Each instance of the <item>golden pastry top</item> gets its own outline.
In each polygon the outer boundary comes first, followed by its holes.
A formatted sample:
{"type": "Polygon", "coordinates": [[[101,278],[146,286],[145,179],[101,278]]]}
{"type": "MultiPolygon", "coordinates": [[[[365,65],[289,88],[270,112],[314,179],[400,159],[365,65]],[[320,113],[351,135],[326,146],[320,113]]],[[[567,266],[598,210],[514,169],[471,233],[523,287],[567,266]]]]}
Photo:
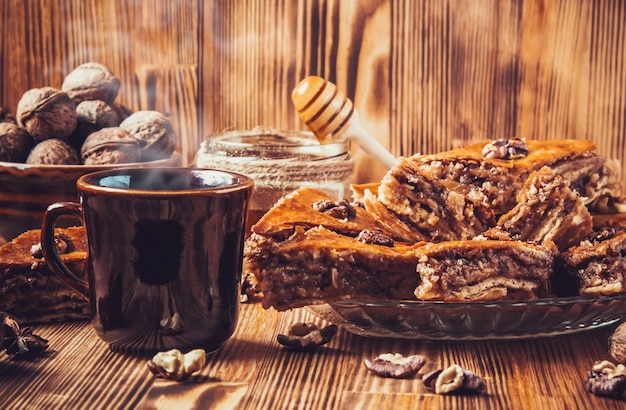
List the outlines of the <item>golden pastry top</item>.
{"type": "Polygon", "coordinates": [[[566,159],[596,155],[596,145],[593,141],[585,140],[563,139],[565,140],[551,140],[547,141],[533,140],[525,140],[528,147],[528,155],[521,158],[511,159],[485,158],[482,153],[483,147],[491,141],[486,141],[447,151],[434,154],[422,155],[417,154],[411,157],[412,160],[426,163],[439,160],[445,161],[466,162],[476,162],[495,167],[505,168],[530,169],[536,169],[544,165],[548,165],[566,159]]]}
{"type": "MultiPolygon", "coordinates": [[[[327,213],[318,211],[313,208],[313,204],[319,201],[337,202],[337,198],[316,189],[303,187],[287,195],[281,199],[251,228],[253,232],[260,235],[269,236],[282,232],[291,231],[297,226],[312,228],[321,225],[340,233],[355,236],[364,229],[377,230],[382,230],[372,215],[364,209],[354,205],[355,216],[347,218],[338,218],[327,213]]],[[[386,232],[390,237],[396,237],[392,233],[386,232]]]]}
{"type": "MultiPolygon", "coordinates": [[[[36,259],[31,252],[31,248],[40,242],[41,230],[35,229],[25,232],[9,242],[0,247],[0,273],[5,271],[9,268],[27,268],[32,267],[33,263],[38,261],[45,266],[45,262],[42,258],[36,259]]],[[[60,232],[66,234],[71,240],[74,246],[75,250],[71,252],[60,255],[62,260],[67,264],[80,263],[85,263],[87,259],[87,249],[85,229],[80,225],[79,227],[59,228],[54,232],[60,232]]]]}

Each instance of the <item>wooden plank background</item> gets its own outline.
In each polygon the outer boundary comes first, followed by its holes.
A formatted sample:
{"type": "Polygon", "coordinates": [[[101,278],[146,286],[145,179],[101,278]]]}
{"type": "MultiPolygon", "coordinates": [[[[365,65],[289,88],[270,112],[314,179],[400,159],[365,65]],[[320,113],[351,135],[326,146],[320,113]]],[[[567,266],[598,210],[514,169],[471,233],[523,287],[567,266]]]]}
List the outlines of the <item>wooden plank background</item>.
{"type": "MultiPolygon", "coordinates": [[[[97,61],[106,65],[123,81],[118,101],[133,109],[157,109],[169,115],[180,137],[179,148],[190,163],[203,137],[211,133],[260,126],[290,129],[303,129],[290,100],[291,89],[306,75],[320,75],[337,84],[356,105],[364,126],[397,156],[446,150],[473,140],[513,136],[540,139],[576,138],[596,140],[601,153],[626,162],[626,4],[616,0],[450,0],[446,1],[374,0],[347,1],[333,0],[172,0],[1,0],[0,7],[0,104],[13,112],[22,94],[28,89],[48,85],[59,87],[65,75],[82,62],[97,61]]],[[[378,180],[385,171],[355,147],[357,183],[378,180]]]]}

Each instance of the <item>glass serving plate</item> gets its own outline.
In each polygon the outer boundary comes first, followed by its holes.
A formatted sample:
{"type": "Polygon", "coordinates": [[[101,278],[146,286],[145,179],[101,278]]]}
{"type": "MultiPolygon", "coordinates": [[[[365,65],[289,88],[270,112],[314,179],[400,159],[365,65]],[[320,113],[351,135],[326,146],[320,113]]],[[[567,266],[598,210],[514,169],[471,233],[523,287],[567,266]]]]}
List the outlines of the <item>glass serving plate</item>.
{"type": "Polygon", "coordinates": [[[626,294],[614,296],[600,297],[584,297],[550,298],[524,301],[469,302],[410,301],[384,302],[373,301],[345,300],[323,305],[316,305],[307,307],[314,313],[323,319],[342,326],[352,333],[366,337],[411,339],[420,340],[464,340],[517,339],[562,335],[601,327],[616,323],[626,316],[626,294]]]}

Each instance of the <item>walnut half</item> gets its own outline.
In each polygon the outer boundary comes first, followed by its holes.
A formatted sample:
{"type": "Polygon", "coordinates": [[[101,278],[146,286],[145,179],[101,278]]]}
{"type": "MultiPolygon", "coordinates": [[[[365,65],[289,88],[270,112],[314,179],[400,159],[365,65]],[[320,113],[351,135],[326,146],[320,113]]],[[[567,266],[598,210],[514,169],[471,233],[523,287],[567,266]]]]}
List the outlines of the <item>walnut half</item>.
{"type": "Polygon", "coordinates": [[[398,378],[407,378],[414,375],[423,367],[426,362],[425,356],[415,355],[404,356],[398,353],[386,353],[377,356],[372,359],[365,359],[364,362],[366,368],[371,372],[381,377],[398,378]]]}
{"type": "Polygon", "coordinates": [[[313,350],[331,341],[337,331],[337,325],[332,324],[320,329],[315,324],[301,323],[294,323],[291,327],[288,334],[277,334],[277,342],[284,346],[289,347],[295,350],[313,350]]]}
{"type": "Polygon", "coordinates": [[[428,388],[432,390],[437,394],[448,394],[452,393],[463,394],[479,394],[486,391],[486,383],[481,377],[471,371],[467,370],[456,364],[454,364],[447,368],[434,371],[424,375],[422,379],[423,384],[428,388]]]}
{"type": "Polygon", "coordinates": [[[598,396],[617,397],[622,397],[626,389],[626,367],[621,364],[616,365],[609,361],[605,360],[594,364],[591,371],[588,372],[588,379],[585,384],[585,387],[587,391],[598,396]]]}
{"type": "Polygon", "coordinates": [[[202,349],[196,349],[184,354],[176,348],[171,350],[157,353],[152,359],[147,362],[147,367],[152,373],[158,377],[180,381],[188,379],[193,373],[200,370],[204,367],[206,360],[206,352],[202,349]]]}

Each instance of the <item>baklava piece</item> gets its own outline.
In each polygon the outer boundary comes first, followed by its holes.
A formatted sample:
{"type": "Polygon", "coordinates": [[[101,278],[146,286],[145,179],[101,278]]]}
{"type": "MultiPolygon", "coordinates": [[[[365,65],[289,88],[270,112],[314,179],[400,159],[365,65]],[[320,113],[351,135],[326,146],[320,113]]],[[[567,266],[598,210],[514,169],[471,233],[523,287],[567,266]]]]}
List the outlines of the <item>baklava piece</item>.
{"type": "Polygon", "coordinates": [[[408,218],[400,218],[392,211],[380,202],[375,194],[368,190],[363,193],[363,205],[373,216],[379,224],[387,230],[393,232],[404,241],[411,243],[423,241],[430,241],[432,235],[428,232],[424,232],[415,228],[408,218]]]}
{"type": "Polygon", "coordinates": [[[553,253],[544,247],[518,241],[476,240],[465,240],[426,244],[416,249],[418,260],[416,271],[420,276],[421,282],[415,290],[415,296],[422,300],[461,301],[508,300],[525,300],[548,296],[549,280],[553,266],[553,253]]]}
{"type": "Polygon", "coordinates": [[[486,204],[486,198],[477,188],[470,185],[463,185],[455,181],[443,180],[426,169],[420,169],[419,163],[405,158],[400,158],[396,166],[387,173],[378,189],[378,202],[382,203],[387,210],[374,207],[366,201],[366,208],[379,217],[379,221],[390,220],[399,220],[411,230],[420,235],[415,239],[422,239],[434,242],[472,238],[495,225],[495,217],[493,212],[486,204]],[[389,210],[395,217],[386,215],[389,210]]]}
{"type": "MultiPolygon", "coordinates": [[[[307,229],[322,225],[333,231],[350,236],[356,236],[363,230],[378,231],[383,230],[376,220],[368,211],[345,200],[338,200],[324,192],[313,188],[303,187],[283,197],[251,228],[252,232],[265,236],[283,235],[290,235],[296,226],[303,227],[307,229]]],[[[395,239],[401,239],[392,231],[384,230],[384,234],[395,239]]]]}
{"type": "Polygon", "coordinates": [[[278,310],[284,310],[349,298],[387,300],[413,299],[413,291],[418,284],[418,277],[414,270],[417,262],[414,246],[399,244],[378,232],[364,230],[356,237],[342,235],[320,226],[306,230],[302,227],[297,227],[291,236],[284,240],[253,233],[247,241],[245,271],[256,274],[263,297],[262,304],[264,308],[272,307],[278,310]]]}
{"type": "Polygon", "coordinates": [[[626,257],[626,230],[619,226],[607,226],[598,229],[586,239],[559,255],[556,260],[556,267],[552,286],[558,296],[588,295],[595,296],[607,296],[619,294],[626,292],[626,257]]]}
{"type": "Polygon", "coordinates": [[[413,290],[418,283],[415,267],[416,260],[411,246],[399,240],[396,233],[380,226],[368,211],[345,200],[337,200],[321,191],[309,188],[301,188],[280,199],[252,228],[252,233],[245,245],[244,268],[245,274],[254,274],[263,297],[263,306],[282,310],[347,298],[394,299],[413,298],[413,290]]]}
{"type": "MultiPolygon", "coordinates": [[[[49,270],[45,261],[39,253],[41,230],[30,230],[0,247],[0,311],[8,312],[21,322],[28,323],[49,322],[88,318],[90,314],[90,306],[85,297],[62,282],[49,270]]],[[[55,230],[60,257],[72,272],[80,277],[87,278],[87,247],[84,227],[72,227],[71,228],[55,230]]]]}
{"type": "Polygon", "coordinates": [[[498,219],[497,227],[509,233],[512,239],[540,244],[549,247],[552,242],[561,252],[578,243],[592,232],[592,217],[579,194],[569,188],[569,181],[557,174],[550,167],[544,167],[537,171],[532,173],[518,194],[517,203],[513,209],[498,219]]]}
{"type": "MultiPolygon", "coordinates": [[[[569,140],[543,141],[512,138],[508,140],[499,140],[474,144],[465,147],[430,155],[416,155],[409,158],[411,166],[436,179],[460,183],[480,190],[485,195],[487,204],[497,216],[508,212],[515,206],[517,194],[531,173],[538,170],[544,166],[548,166],[571,183],[570,189],[578,192],[590,209],[595,210],[595,206],[599,203],[606,207],[619,208],[620,202],[619,162],[597,155],[595,142],[585,140],[569,140]]],[[[379,193],[379,199],[391,209],[401,205],[402,197],[384,196],[391,187],[382,186],[395,183],[394,179],[386,178],[382,182],[379,192],[383,192],[383,198],[379,193]]],[[[391,169],[390,173],[398,173],[398,169],[391,169]]],[[[402,162],[395,167],[405,166],[402,162]]]]}

